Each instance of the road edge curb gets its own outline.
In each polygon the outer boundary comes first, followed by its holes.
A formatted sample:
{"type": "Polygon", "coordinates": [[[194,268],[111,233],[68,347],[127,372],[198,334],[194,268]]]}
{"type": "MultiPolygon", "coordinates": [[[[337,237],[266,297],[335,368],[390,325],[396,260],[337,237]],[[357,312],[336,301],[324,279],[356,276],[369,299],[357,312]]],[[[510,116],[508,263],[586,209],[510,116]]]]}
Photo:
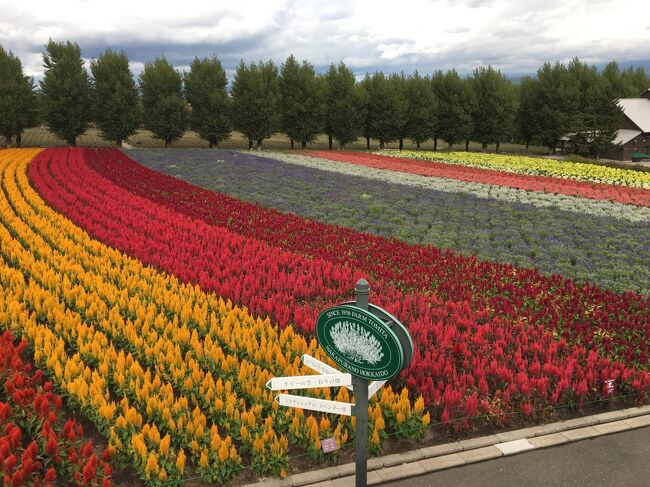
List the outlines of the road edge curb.
{"type": "MultiPolygon", "coordinates": [[[[524,452],[635,429],[650,426],[650,405],[608,412],[552,423],[439,445],[425,447],[405,452],[368,459],[368,485],[375,485],[455,467],[524,452]]],[[[264,478],[242,487],[260,486],[263,481],[265,487],[300,487],[304,486],[323,487],[342,487],[354,485],[354,462],[292,475],[283,479],[271,478],[264,478]]]]}

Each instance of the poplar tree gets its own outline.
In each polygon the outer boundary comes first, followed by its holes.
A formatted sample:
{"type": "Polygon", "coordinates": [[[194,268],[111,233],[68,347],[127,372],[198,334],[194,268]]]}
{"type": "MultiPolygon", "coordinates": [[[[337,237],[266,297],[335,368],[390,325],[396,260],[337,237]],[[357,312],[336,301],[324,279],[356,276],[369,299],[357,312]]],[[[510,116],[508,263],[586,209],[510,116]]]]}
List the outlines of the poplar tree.
{"type": "Polygon", "coordinates": [[[634,68],[631,66],[625,70],[621,73],[621,77],[625,80],[630,82],[631,86],[633,86],[635,91],[632,96],[637,97],[643,92],[650,88],[650,76],[647,75],[644,68],[640,67],[634,68]]]}
{"type": "Polygon", "coordinates": [[[139,125],[140,119],[138,94],[133,75],[130,70],[127,56],[124,51],[114,52],[109,48],[95,60],[91,61],[90,65],[92,76],[92,96],[94,119],[97,126],[101,132],[102,137],[113,141],[121,148],[122,142],[135,133],[139,125]]]}
{"type": "Polygon", "coordinates": [[[398,84],[396,80],[391,81],[381,72],[376,72],[371,76],[367,74],[362,83],[362,87],[364,91],[365,115],[364,127],[363,131],[369,148],[369,138],[379,140],[381,150],[387,143],[399,138],[405,120],[406,106],[398,90],[398,84]]]}
{"type": "Polygon", "coordinates": [[[433,151],[437,150],[438,140],[441,130],[441,120],[440,115],[438,112],[442,103],[441,97],[442,95],[442,88],[445,78],[445,74],[440,70],[436,70],[431,79],[431,90],[436,107],[436,116],[433,124],[431,137],[433,140],[433,151]]]}
{"type": "Polygon", "coordinates": [[[619,69],[618,65],[615,61],[611,61],[602,69],[601,76],[605,82],[605,86],[609,93],[612,99],[639,97],[640,92],[636,87],[632,77],[624,76],[619,69]]]}
{"type": "Polygon", "coordinates": [[[488,144],[496,143],[498,153],[500,142],[512,134],[514,118],[514,91],[511,83],[499,72],[495,70],[490,66],[482,66],[474,70],[473,75],[468,81],[475,98],[472,112],[473,138],[481,143],[484,150],[488,144]]]}
{"type": "Polygon", "coordinates": [[[601,154],[618,150],[619,146],[613,143],[623,118],[623,111],[611,96],[606,80],[597,78],[595,83],[589,88],[586,94],[586,105],[580,119],[580,127],[575,136],[576,147],[577,151],[599,159],[601,154]]]}
{"type": "Polygon", "coordinates": [[[42,95],[42,115],[50,130],[59,137],[64,139],[71,146],[76,146],[76,139],[86,131],[91,121],[91,89],[89,77],[85,69],[78,44],[69,42],[55,42],[50,39],[43,54],[44,68],[44,76],[40,83],[42,95]]]}
{"type": "Polygon", "coordinates": [[[472,111],[474,103],[473,95],[467,83],[457,74],[455,70],[451,70],[446,73],[440,83],[438,96],[439,96],[438,114],[439,126],[439,134],[449,145],[450,150],[456,144],[463,141],[467,142],[473,131],[472,118],[472,111]]]}
{"type": "Polygon", "coordinates": [[[436,129],[436,100],[431,85],[431,80],[427,77],[421,77],[417,71],[412,75],[408,77],[406,83],[406,114],[405,135],[416,143],[418,150],[421,144],[433,136],[436,129]]]}
{"type": "Polygon", "coordinates": [[[198,133],[200,137],[208,141],[210,148],[218,146],[220,142],[228,139],[232,128],[231,113],[231,101],[227,91],[227,80],[225,72],[219,60],[215,57],[201,59],[195,58],[190,67],[190,71],[185,74],[185,90],[186,98],[191,108],[190,123],[191,128],[198,133]]]}
{"type": "Polygon", "coordinates": [[[245,64],[242,60],[236,70],[231,90],[233,101],[233,120],[234,128],[248,138],[249,149],[253,148],[253,144],[255,140],[257,148],[261,149],[263,140],[277,132],[280,124],[278,74],[277,68],[272,61],[255,63],[245,64]]]}
{"type": "Polygon", "coordinates": [[[578,86],[573,80],[566,67],[560,63],[553,65],[546,63],[537,71],[538,86],[537,97],[539,134],[550,150],[554,152],[561,137],[575,131],[576,127],[575,119],[580,105],[580,95],[578,86]]]}
{"type": "Polygon", "coordinates": [[[540,133],[539,124],[538,81],[532,77],[526,76],[521,79],[519,89],[519,101],[516,113],[516,130],[518,137],[525,143],[526,152],[528,152],[530,144],[534,137],[540,133]]]}
{"type": "Polygon", "coordinates": [[[4,136],[9,146],[14,136],[17,148],[21,146],[23,130],[34,125],[36,117],[36,99],[33,78],[24,75],[20,59],[11,53],[6,51],[0,44],[0,135],[4,136]]]}
{"type": "Polygon", "coordinates": [[[164,140],[165,147],[169,147],[175,139],[182,137],[187,127],[187,105],[182,96],[182,75],[163,57],[157,57],[153,63],[147,63],[140,77],[140,87],[142,99],[144,127],[152,132],[154,137],[164,140]]]}
{"type": "Polygon", "coordinates": [[[356,141],[361,130],[364,117],[362,96],[357,86],[353,72],[341,61],[336,67],[333,63],[325,76],[326,89],[325,114],[325,130],[328,137],[329,148],[332,149],[332,139],[338,141],[342,149],[346,144],[356,141]]]}
{"type": "Polygon", "coordinates": [[[294,56],[290,55],[282,65],[278,81],[279,93],[279,105],[281,120],[281,128],[291,140],[291,147],[294,148],[294,141],[299,141],[303,150],[309,142],[313,142],[323,127],[323,95],[320,84],[316,77],[313,66],[305,60],[300,65],[294,56]]]}

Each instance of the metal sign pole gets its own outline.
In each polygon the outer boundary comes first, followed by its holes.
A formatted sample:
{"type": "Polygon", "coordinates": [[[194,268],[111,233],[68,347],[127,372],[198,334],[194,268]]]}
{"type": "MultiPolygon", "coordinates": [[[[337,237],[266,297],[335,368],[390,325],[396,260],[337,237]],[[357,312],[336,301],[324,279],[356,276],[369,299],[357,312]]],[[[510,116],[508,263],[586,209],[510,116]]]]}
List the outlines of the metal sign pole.
{"type": "MultiPolygon", "coordinates": [[[[355,416],[356,420],[355,437],[355,487],[367,487],[368,429],[368,380],[356,377],[353,377],[353,388],[355,396],[355,416]]],[[[356,284],[356,306],[367,311],[369,306],[369,284],[365,279],[361,278],[356,284]]]]}

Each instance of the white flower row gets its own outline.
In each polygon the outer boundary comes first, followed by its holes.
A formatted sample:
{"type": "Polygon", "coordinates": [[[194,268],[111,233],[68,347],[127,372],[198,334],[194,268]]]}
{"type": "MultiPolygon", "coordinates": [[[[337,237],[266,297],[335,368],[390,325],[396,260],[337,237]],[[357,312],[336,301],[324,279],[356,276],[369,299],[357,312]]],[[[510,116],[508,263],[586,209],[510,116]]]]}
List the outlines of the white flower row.
{"type": "Polygon", "coordinates": [[[350,176],[360,176],[368,179],[417,187],[452,193],[463,193],[484,199],[494,199],[508,202],[529,204],[538,207],[546,207],[598,216],[602,216],[635,222],[650,222],[650,208],[607,201],[590,199],[573,196],[525,190],[496,185],[425,176],[346,163],[298,154],[268,151],[263,156],[283,162],[350,176]]]}

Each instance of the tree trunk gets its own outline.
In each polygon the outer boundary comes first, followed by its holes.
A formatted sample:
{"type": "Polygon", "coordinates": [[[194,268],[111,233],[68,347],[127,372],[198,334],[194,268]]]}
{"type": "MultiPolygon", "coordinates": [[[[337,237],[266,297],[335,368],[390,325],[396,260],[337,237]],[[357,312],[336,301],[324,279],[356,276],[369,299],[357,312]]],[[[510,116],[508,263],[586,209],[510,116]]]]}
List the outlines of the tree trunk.
{"type": "Polygon", "coordinates": [[[448,146],[449,150],[452,150],[453,148],[453,142],[449,142],[448,146]]]}
{"type": "Polygon", "coordinates": [[[333,139],[331,134],[329,135],[328,136],[328,140],[329,150],[332,150],[333,148],[333,139]]]}
{"type": "Polygon", "coordinates": [[[465,142],[465,151],[468,152],[469,150],[469,141],[470,143],[469,139],[466,139],[465,142]]]}
{"type": "Polygon", "coordinates": [[[369,152],[370,148],[370,137],[366,137],[367,149],[369,152]]]}
{"type": "Polygon", "coordinates": [[[257,144],[256,146],[257,150],[261,150],[262,149],[262,145],[263,139],[261,138],[257,140],[257,144]]]}
{"type": "Polygon", "coordinates": [[[7,136],[5,138],[5,142],[7,147],[11,147],[12,143],[12,141],[11,137],[7,136]]]}
{"type": "Polygon", "coordinates": [[[21,148],[22,146],[22,131],[16,134],[16,137],[15,144],[17,148],[21,148]]]}
{"type": "Polygon", "coordinates": [[[380,144],[379,149],[382,150],[383,150],[385,145],[384,141],[380,139],[380,144]]]}
{"type": "Polygon", "coordinates": [[[116,141],[116,145],[119,149],[120,148],[124,145],[123,144],[121,139],[117,139],[116,141]]]}
{"type": "Polygon", "coordinates": [[[400,138],[399,141],[399,150],[402,151],[403,149],[403,138],[400,138]]]}
{"type": "Polygon", "coordinates": [[[209,142],[209,148],[212,149],[214,144],[213,145],[213,140],[210,139],[209,142]]]}
{"type": "Polygon", "coordinates": [[[293,150],[294,148],[294,139],[292,138],[290,138],[291,149],[293,150]]]}
{"type": "Polygon", "coordinates": [[[170,138],[166,138],[165,141],[165,148],[169,148],[171,145],[171,140],[170,138]]]}
{"type": "Polygon", "coordinates": [[[306,141],[302,140],[304,141],[301,141],[301,149],[304,149],[302,150],[306,149],[307,144],[306,141]]]}
{"type": "Polygon", "coordinates": [[[529,142],[527,141],[525,145],[525,152],[528,153],[529,153],[529,142]]]}
{"type": "Polygon", "coordinates": [[[496,153],[499,153],[500,151],[500,141],[497,140],[496,143],[496,153]]]}
{"type": "Polygon", "coordinates": [[[70,136],[67,141],[67,145],[72,147],[76,147],[76,137],[74,136],[70,136]]]}
{"type": "Polygon", "coordinates": [[[342,150],[343,149],[345,145],[344,143],[339,141],[339,148],[342,150]]]}
{"type": "Polygon", "coordinates": [[[487,148],[488,144],[485,142],[483,142],[482,145],[482,152],[485,152],[487,148]]]}
{"type": "Polygon", "coordinates": [[[252,150],[253,145],[253,141],[251,137],[249,137],[248,140],[248,149],[251,150],[252,150]]]}
{"type": "Polygon", "coordinates": [[[433,140],[434,144],[433,145],[433,150],[436,151],[437,149],[438,138],[436,137],[434,137],[433,140]]]}
{"type": "Polygon", "coordinates": [[[416,141],[416,147],[419,151],[420,147],[420,141],[416,141]]]}

